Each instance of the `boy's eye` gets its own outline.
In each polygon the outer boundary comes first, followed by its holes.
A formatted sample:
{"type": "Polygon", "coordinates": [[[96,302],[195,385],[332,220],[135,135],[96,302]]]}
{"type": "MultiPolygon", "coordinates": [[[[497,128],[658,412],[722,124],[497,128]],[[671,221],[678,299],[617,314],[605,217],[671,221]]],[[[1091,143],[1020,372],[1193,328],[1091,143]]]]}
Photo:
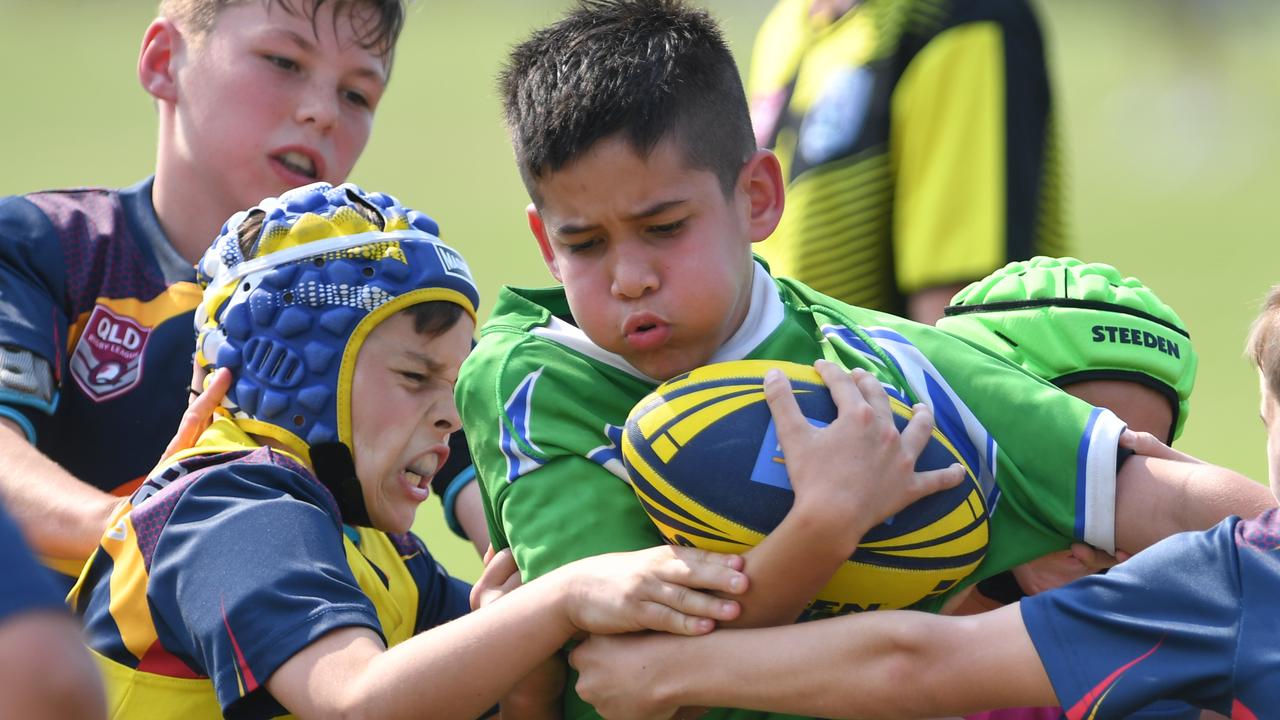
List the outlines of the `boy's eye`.
{"type": "Polygon", "coordinates": [[[358,91],[352,90],[343,91],[343,97],[349,102],[359,107],[366,108],[371,108],[372,104],[366,95],[358,91]]]}
{"type": "Polygon", "coordinates": [[[678,232],[683,226],[685,220],[680,220],[675,222],[649,226],[648,231],[652,234],[660,236],[669,236],[678,232]]]}
{"type": "Polygon", "coordinates": [[[574,243],[566,243],[565,246],[568,251],[573,254],[584,252],[598,246],[599,242],[600,242],[598,238],[592,238],[585,241],[574,243]]]}
{"type": "Polygon", "coordinates": [[[411,371],[400,371],[399,373],[402,377],[411,382],[417,384],[423,384],[427,382],[428,378],[425,374],[411,371]]]}
{"type": "Polygon", "coordinates": [[[282,56],[274,55],[265,55],[265,59],[272,64],[282,69],[291,71],[299,69],[300,65],[296,61],[282,56]]]}

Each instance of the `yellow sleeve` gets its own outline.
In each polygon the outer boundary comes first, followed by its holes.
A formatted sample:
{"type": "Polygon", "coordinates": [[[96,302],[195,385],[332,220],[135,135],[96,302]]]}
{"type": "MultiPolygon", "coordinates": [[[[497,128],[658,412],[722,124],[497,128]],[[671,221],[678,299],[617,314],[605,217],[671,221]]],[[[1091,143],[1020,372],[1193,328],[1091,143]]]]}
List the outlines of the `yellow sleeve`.
{"type": "Polygon", "coordinates": [[[994,21],[963,24],[941,32],[910,62],[891,98],[890,159],[897,175],[894,222],[896,280],[902,292],[909,293],[954,282],[980,278],[1006,262],[1006,106],[1004,45],[1002,27],[994,21]]]}

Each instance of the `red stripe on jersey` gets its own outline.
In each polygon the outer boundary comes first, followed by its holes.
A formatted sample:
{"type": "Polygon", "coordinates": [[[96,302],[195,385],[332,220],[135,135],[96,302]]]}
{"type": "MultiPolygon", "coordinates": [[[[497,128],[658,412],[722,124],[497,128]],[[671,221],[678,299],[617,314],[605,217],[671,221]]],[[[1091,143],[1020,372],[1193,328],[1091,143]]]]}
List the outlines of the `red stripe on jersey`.
{"type": "Polygon", "coordinates": [[[1145,653],[1115,670],[1070,708],[1065,711],[1068,720],[1086,720],[1093,717],[1096,713],[1097,707],[1111,687],[1124,673],[1137,664],[1154,654],[1159,648],[1163,642],[1163,637],[1158,643],[1145,653]]]}
{"type": "Polygon", "coordinates": [[[243,694],[247,695],[257,689],[258,684],[253,674],[244,657],[240,647],[230,626],[225,610],[225,604],[220,602],[220,605],[225,628],[232,645],[236,658],[237,665],[242,678],[243,694]]]}

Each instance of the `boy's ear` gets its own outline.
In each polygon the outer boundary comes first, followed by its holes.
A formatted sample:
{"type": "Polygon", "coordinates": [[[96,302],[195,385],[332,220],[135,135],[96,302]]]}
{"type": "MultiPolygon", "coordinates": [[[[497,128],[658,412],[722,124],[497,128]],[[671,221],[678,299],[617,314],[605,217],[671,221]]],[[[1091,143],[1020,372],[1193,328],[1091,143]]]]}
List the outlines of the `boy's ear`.
{"type": "Polygon", "coordinates": [[[526,208],[526,213],[530,229],[536,239],[545,264],[553,277],[559,282],[563,282],[546,231],[542,218],[534,204],[530,203],[526,208]]]}
{"type": "Polygon", "coordinates": [[[739,189],[745,192],[748,203],[748,226],[750,239],[752,243],[763,241],[772,234],[780,222],[784,206],[784,183],[780,164],[776,156],[769,150],[760,149],[755,152],[742,169],[739,181],[739,189]]]}
{"type": "Polygon", "coordinates": [[[172,103],[177,101],[176,61],[184,51],[184,39],[180,30],[171,20],[159,16],[147,27],[139,54],[137,70],[140,84],[155,99],[172,103]]]}

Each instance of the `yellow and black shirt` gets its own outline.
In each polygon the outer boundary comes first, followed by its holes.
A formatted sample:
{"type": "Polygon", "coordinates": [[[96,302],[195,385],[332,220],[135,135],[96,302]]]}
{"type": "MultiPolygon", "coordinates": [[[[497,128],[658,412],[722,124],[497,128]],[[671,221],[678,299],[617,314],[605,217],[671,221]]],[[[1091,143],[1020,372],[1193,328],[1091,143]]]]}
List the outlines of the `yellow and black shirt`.
{"type": "Polygon", "coordinates": [[[837,17],[825,14],[816,0],[780,0],[758,34],[748,85],[757,140],[779,155],[788,184],[786,212],[778,232],[760,250],[778,274],[793,277],[849,303],[902,314],[906,295],[925,289],[980,278],[1011,259],[1065,254],[1058,145],[1040,29],[1025,0],[862,0],[837,17]]]}

